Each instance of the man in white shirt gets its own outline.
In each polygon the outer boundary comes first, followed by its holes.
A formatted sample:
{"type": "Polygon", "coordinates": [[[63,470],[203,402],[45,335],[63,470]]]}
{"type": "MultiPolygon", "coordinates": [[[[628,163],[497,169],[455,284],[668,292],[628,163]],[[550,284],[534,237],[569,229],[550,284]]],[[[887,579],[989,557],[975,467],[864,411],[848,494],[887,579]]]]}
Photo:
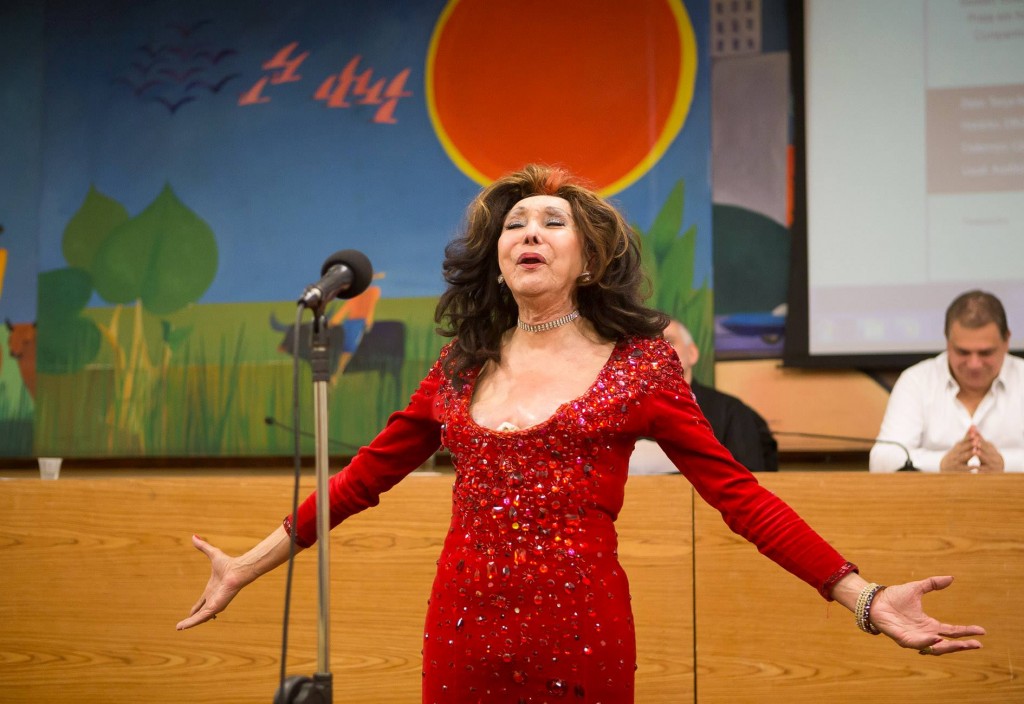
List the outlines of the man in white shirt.
{"type": "MultiPolygon", "coordinates": [[[[894,441],[908,447],[915,468],[928,472],[962,472],[991,473],[1024,471],[1024,360],[1008,354],[1010,333],[1002,303],[992,294],[975,290],[962,294],[947,308],[945,324],[947,350],[938,356],[921,362],[905,370],[894,385],[878,436],[879,440],[894,441]]],[[[893,472],[904,466],[906,456],[899,446],[878,442],[871,450],[868,469],[873,472],[893,472]]]]}

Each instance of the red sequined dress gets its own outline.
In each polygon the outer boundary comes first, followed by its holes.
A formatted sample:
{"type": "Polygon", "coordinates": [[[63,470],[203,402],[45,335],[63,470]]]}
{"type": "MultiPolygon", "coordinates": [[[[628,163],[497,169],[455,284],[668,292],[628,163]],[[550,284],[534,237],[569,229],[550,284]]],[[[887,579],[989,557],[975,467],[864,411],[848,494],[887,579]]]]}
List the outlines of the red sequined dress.
{"type": "MultiPolygon", "coordinates": [[[[380,495],[425,461],[442,444],[450,451],[455,469],[451,522],[428,603],[423,644],[423,703],[537,704],[549,703],[628,704],[634,700],[635,640],[627,579],[617,559],[614,522],[622,506],[629,457],[638,436],[654,437],[707,502],[719,510],[731,528],[755,544],[760,551],[828,596],[833,583],[854,568],[719,445],[693,399],[674,351],[664,340],[629,338],[618,343],[593,385],[580,397],[562,405],[547,421],[520,431],[502,432],[479,426],[468,412],[477,374],[472,371],[458,392],[443,375],[439,360],[414,394],[407,408],[392,415],[382,433],[329,482],[331,525],[378,502],[380,495]]],[[[307,547],[316,539],[314,494],[302,504],[294,521],[299,543],[307,547]]]]}

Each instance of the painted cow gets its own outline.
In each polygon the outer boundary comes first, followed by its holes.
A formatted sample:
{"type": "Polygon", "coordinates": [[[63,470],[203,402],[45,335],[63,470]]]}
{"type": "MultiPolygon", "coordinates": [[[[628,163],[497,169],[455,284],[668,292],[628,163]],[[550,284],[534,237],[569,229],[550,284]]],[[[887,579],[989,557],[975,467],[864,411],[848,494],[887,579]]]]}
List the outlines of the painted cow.
{"type": "Polygon", "coordinates": [[[8,342],[9,351],[12,358],[16,360],[24,385],[34,399],[36,388],[36,346],[37,332],[35,323],[13,323],[9,320],[5,320],[9,331],[8,342]]]}
{"type": "MultiPolygon", "coordinates": [[[[401,389],[401,375],[404,359],[406,330],[403,322],[383,320],[375,322],[372,328],[364,334],[344,373],[367,372],[377,372],[384,378],[392,379],[397,389],[401,389]]],[[[329,350],[328,369],[333,380],[338,367],[344,340],[344,329],[340,326],[328,328],[328,342],[329,350]]],[[[278,348],[283,353],[292,354],[294,347],[294,326],[281,323],[272,312],[270,319],[271,328],[285,334],[278,348]]],[[[312,322],[301,323],[298,354],[300,359],[309,362],[311,351],[312,322]]]]}

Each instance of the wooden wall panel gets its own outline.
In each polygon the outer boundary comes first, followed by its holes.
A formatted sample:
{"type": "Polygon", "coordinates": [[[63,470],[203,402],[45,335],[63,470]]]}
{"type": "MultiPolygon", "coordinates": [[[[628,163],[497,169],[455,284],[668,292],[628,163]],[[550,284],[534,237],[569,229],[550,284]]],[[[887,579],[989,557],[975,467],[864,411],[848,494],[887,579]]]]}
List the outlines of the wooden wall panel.
{"type": "Polygon", "coordinates": [[[630,477],[626,493],[626,502],[617,524],[620,541],[620,559],[629,577],[637,636],[638,664],[635,699],[638,704],[659,702],[672,703],[694,701],[694,653],[692,520],[693,490],[682,475],[630,477]]]}
{"type": "MultiPolygon", "coordinates": [[[[7,702],[241,702],[270,701],[276,687],[279,658],[283,571],[251,586],[216,623],[184,633],[173,629],[199,595],[208,573],[208,561],[190,546],[190,536],[195,531],[232,553],[252,545],[287,512],[291,494],[289,479],[120,479],[5,482],[0,489],[0,557],[6,568],[0,575],[0,634],[0,700],[7,702]]],[[[299,665],[315,657],[315,623],[313,614],[294,609],[292,661],[299,665]]],[[[300,595],[313,593],[308,560],[301,560],[295,588],[300,595]]]]}
{"type": "MultiPolygon", "coordinates": [[[[1024,587],[1024,477],[951,477],[849,473],[784,473],[760,479],[793,505],[871,579],[887,582],[950,572],[958,577],[952,589],[928,597],[928,611],[950,621],[976,621],[990,629],[982,652],[928,659],[857,631],[844,608],[826,605],[808,586],[787,575],[726,529],[719,516],[701,502],[693,510],[690,486],[679,476],[632,477],[619,525],[621,558],[631,579],[639,643],[638,704],[689,702],[1024,701],[1020,666],[1024,615],[1016,605],[1024,587]]],[[[261,538],[289,509],[292,486],[288,478],[156,478],[0,481],[0,702],[269,702],[277,685],[284,569],[249,586],[217,621],[185,633],[173,628],[198,595],[208,573],[207,562],[188,542],[195,531],[231,552],[240,552],[261,538]]],[[[387,495],[381,505],[336,529],[332,541],[332,660],[336,702],[397,704],[418,701],[422,628],[426,596],[447,524],[451,476],[412,476],[387,495]]],[[[315,550],[298,558],[288,672],[309,675],[316,669],[315,550]]]]}
{"type": "MultiPolygon", "coordinates": [[[[248,587],[216,621],[182,633],[173,629],[199,595],[208,574],[208,562],[188,541],[194,531],[231,553],[241,552],[262,538],[290,508],[292,480],[285,478],[193,478],[15,481],[0,483],[0,675],[0,702],[270,702],[278,683],[281,615],[285,572],[283,568],[248,587]]],[[[451,476],[412,476],[384,497],[381,506],[352,519],[334,531],[332,540],[331,657],[336,702],[403,704],[419,700],[421,638],[426,601],[449,515],[451,476]]],[[[633,479],[620,523],[622,561],[631,577],[639,644],[638,701],[687,701],[693,698],[691,503],[689,487],[681,478],[638,477],[633,479]]],[[[311,674],[316,668],[316,551],[310,549],[297,558],[293,598],[288,673],[311,674]]]]}
{"type": "Polygon", "coordinates": [[[697,690],[700,703],[784,702],[788,704],[832,702],[1023,702],[1024,686],[1020,663],[1024,661],[1024,612],[1018,604],[1024,589],[1024,476],[869,475],[862,473],[786,473],[760,476],[762,482],[789,503],[849,559],[858,564],[864,577],[883,584],[952,573],[957,579],[949,589],[926,596],[926,611],[950,623],[979,623],[988,629],[982,650],[937,659],[899,648],[884,636],[872,637],[857,630],[851,614],[842,606],[826,604],[811,587],[784,572],[727,529],[718,514],[699,500],[695,510],[696,537],[697,690]]]}
{"type": "MultiPolygon", "coordinates": [[[[866,373],[855,370],[801,369],[782,366],[778,359],[760,360],[731,360],[715,364],[716,387],[720,390],[737,396],[760,413],[773,431],[813,433],[874,439],[877,435],[889,396],[888,391],[866,373]]],[[[873,443],[838,440],[827,440],[778,435],[777,440],[781,452],[808,451],[817,452],[858,451],[866,453],[873,443]]]]}

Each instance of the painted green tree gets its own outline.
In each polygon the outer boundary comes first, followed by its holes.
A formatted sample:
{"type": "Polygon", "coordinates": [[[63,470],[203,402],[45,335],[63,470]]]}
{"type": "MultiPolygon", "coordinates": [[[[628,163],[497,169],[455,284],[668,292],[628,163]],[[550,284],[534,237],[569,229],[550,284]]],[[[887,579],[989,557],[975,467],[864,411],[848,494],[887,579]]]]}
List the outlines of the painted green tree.
{"type": "Polygon", "coordinates": [[[705,281],[695,288],[694,281],[697,229],[695,224],[683,231],[685,196],[685,184],[681,179],[672,190],[649,229],[645,231],[636,228],[641,238],[643,263],[652,284],[652,295],[648,304],[682,322],[690,331],[700,351],[700,358],[694,370],[694,378],[705,384],[714,384],[714,325],[712,292],[705,281]]]}
{"type": "Polygon", "coordinates": [[[132,218],[122,204],[91,187],[78,211],[71,218],[63,233],[62,248],[69,267],[41,274],[39,328],[41,371],[53,374],[74,373],[96,358],[103,340],[109,345],[112,357],[113,387],[104,422],[109,431],[108,445],[111,452],[128,437],[135,448],[146,452],[146,426],[151,414],[139,411],[155,405],[154,390],[165,384],[170,357],[188,335],[188,329],[175,329],[165,317],[197,301],[214,280],[219,262],[215,235],[205,221],[181,202],[168,184],[147,208],[132,218]],[[80,314],[94,292],[113,306],[113,313],[106,323],[95,323],[80,314]]]}

